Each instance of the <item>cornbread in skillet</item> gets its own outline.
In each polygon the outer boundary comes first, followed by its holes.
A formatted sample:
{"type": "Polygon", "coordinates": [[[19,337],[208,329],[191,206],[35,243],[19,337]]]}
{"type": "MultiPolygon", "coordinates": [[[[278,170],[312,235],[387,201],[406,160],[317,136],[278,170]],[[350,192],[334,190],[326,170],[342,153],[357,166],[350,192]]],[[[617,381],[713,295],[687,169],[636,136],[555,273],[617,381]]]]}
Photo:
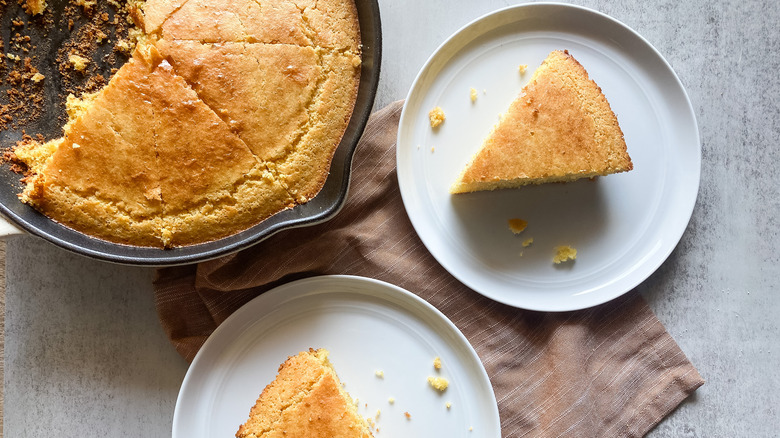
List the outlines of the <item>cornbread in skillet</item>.
{"type": "Polygon", "coordinates": [[[589,77],[585,68],[566,51],[554,51],[545,60],[485,141],[481,149],[471,160],[450,189],[451,193],[458,193],[519,187],[524,185],[568,181],[628,171],[633,168],[618,121],[601,90],[589,77]]]}
{"type": "Polygon", "coordinates": [[[279,368],[278,375],[263,391],[250,411],[249,418],[238,430],[235,436],[241,438],[302,437],[313,438],[367,438],[373,436],[365,419],[358,414],[356,404],[342,386],[328,359],[329,352],[324,349],[310,349],[288,358],[279,368]]]}
{"type": "Polygon", "coordinates": [[[32,170],[20,198],[58,222],[92,236],[119,243],[144,246],[171,247],[202,243],[240,232],[285,209],[312,199],[324,185],[333,155],[349,122],[356,98],[360,72],[360,38],[356,9],[352,0],[287,1],[225,0],[151,0],[141,4],[137,17],[144,32],[131,59],[99,93],[76,100],[62,139],[18,148],[17,155],[32,170]]]}

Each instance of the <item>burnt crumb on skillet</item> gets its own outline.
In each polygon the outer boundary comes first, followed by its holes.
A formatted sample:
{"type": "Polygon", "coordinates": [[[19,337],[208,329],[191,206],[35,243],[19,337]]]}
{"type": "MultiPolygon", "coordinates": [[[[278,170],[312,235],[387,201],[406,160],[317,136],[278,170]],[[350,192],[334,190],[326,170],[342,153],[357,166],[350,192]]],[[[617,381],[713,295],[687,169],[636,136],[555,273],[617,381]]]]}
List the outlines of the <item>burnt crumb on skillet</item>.
{"type": "MultiPolygon", "coordinates": [[[[67,120],[65,102],[69,93],[76,96],[97,91],[106,85],[112,74],[130,58],[134,28],[127,3],[114,1],[50,0],[41,14],[30,15],[26,0],[0,0],[0,135],[0,149],[9,149],[21,143],[39,139],[48,140],[62,136],[62,126],[67,120]],[[79,70],[72,60],[81,58],[87,63],[79,70]]],[[[13,154],[3,154],[3,161],[7,163],[13,154]]],[[[18,165],[11,170],[19,170],[18,165]]]]}

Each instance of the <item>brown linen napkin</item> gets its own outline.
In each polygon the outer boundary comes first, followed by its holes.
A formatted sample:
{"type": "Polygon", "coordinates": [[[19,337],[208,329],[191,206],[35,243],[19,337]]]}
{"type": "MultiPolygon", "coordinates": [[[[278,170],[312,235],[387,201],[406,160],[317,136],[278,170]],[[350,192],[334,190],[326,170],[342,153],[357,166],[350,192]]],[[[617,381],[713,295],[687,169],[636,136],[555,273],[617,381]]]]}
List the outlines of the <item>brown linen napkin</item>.
{"type": "Polygon", "coordinates": [[[234,311],[262,292],[293,280],[317,275],[346,274],[369,277],[392,283],[417,294],[439,309],[463,332],[478,353],[491,380],[499,406],[503,436],[640,437],[646,433],[703,383],[702,378],[639,295],[635,291],[602,306],[582,311],[563,313],[544,313],[521,310],[494,302],[467,288],[442,268],[425,248],[412,227],[401,200],[395,172],[395,141],[402,102],[396,102],[372,115],[355,155],[350,195],[343,210],[331,221],[315,226],[281,232],[243,252],[197,265],[160,269],[155,281],[157,309],[163,326],[178,352],[190,361],[212,331],[234,311]]]}

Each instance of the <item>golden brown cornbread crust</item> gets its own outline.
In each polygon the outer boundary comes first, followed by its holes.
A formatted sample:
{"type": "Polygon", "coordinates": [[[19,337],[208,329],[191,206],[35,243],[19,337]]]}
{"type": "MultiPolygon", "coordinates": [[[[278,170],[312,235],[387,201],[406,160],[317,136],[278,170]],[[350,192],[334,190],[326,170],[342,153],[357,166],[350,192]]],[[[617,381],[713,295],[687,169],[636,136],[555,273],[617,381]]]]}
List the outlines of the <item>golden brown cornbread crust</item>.
{"type": "Polygon", "coordinates": [[[327,438],[337,437],[344,438],[365,438],[373,437],[366,420],[359,415],[355,403],[342,387],[340,382],[328,359],[328,351],[324,349],[310,349],[288,358],[279,368],[278,374],[274,381],[267,385],[250,411],[249,418],[239,429],[236,438],[264,438],[287,437],[327,438]]]}
{"type": "Polygon", "coordinates": [[[333,154],[349,121],[357,93],[360,70],[360,37],[355,6],[351,0],[286,1],[226,0],[150,0],[142,5],[139,26],[147,31],[130,60],[98,94],[69,102],[70,119],[63,138],[45,144],[17,148],[17,155],[33,171],[20,198],[53,219],[86,234],[123,244],[164,247],[190,245],[217,239],[244,230],[278,212],[313,198],[325,183],[333,154]]]}
{"type": "Polygon", "coordinates": [[[590,79],[586,70],[566,51],[554,51],[549,55],[485,141],[481,149],[473,158],[450,189],[451,193],[460,193],[518,187],[522,185],[569,181],[631,170],[633,166],[618,122],[600,88],[590,79]]]}

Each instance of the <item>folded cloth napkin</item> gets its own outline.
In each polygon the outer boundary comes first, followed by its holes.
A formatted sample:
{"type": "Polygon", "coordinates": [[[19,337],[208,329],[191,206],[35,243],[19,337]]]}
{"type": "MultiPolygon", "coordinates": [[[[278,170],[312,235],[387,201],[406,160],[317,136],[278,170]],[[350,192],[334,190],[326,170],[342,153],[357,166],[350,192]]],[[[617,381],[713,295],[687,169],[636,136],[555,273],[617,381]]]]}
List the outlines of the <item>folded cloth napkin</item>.
{"type": "Polygon", "coordinates": [[[346,274],[369,277],[393,283],[418,295],[440,310],[460,329],[478,353],[491,380],[498,403],[503,436],[639,437],[645,434],[704,382],[638,293],[633,292],[604,305],[582,311],[562,313],[544,313],[520,310],[489,300],[461,284],[437,263],[417,236],[404,210],[395,173],[395,142],[402,102],[396,102],[372,115],[354,157],[351,189],[345,207],[333,220],[315,226],[281,232],[251,248],[223,258],[195,265],[160,269],[155,280],[157,310],[163,326],[178,352],[190,361],[216,327],[242,305],[263,292],[295,279],[326,274],[346,274]]]}

